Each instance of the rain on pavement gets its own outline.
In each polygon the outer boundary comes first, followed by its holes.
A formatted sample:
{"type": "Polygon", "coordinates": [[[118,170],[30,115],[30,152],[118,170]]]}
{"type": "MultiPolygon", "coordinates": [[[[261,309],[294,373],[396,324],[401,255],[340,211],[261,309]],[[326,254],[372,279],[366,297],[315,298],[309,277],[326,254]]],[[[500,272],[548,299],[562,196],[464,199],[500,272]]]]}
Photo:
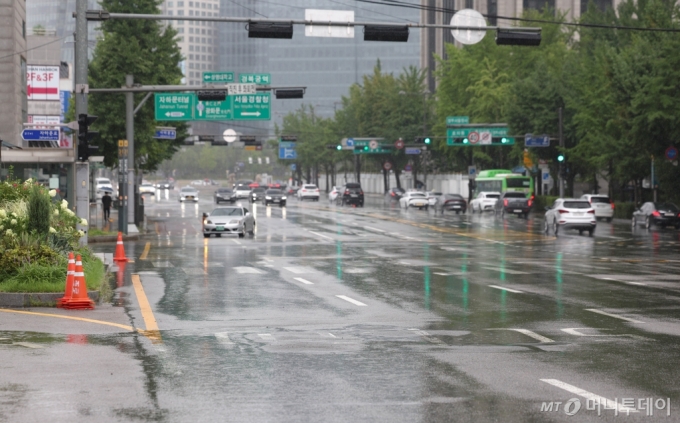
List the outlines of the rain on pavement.
{"type": "MultiPolygon", "coordinates": [[[[289,201],[287,207],[242,203],[256,215],[255,236],[202,237],[201,216],[214,208],[207,190],[199,204],[178,204],[176,191],[162,191],[146,200],[149,234],[125,245],[127,256],[135,260],[119,275],[111,304],[100,304],[96,310],[70,314],[99,321],[114,322],[121,326],[0,312],[0,422],[161,421],[326,422],[373,421],[388,422],[677,421],[678,385],[680,238],[678,230],[631,230],[630,224],[599,222],[593,237],[565,231],[557,237],[544,235],[542,217],[532,214],[528,219],[406,210],[375,197],[367,200],[366,208],[338,207],[322,199],[318,202],[289,201]]],[[[94,251],[113,252],[113,244],[92,244],[94,251]]],[[[33,312],[58,313],[35,308],[33,312]]]]}

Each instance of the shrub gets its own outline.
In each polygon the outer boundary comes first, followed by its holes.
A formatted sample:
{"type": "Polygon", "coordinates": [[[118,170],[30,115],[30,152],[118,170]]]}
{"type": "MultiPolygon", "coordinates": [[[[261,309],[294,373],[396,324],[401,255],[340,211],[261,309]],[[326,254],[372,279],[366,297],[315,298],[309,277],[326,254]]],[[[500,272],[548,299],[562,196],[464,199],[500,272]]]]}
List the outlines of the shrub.
{"type": "Polygon", "coordinates": [[[48,266],[54,265],[63,267],[65,269],[67,264],[67,260],[65,256],[52,249],[48,245],[18,245],[12,248],[5,249],[0,256],[0,272],[6,276],[10,276],[16,274],[23,265],[32,264],[38,264],[48,266]]]}
{"type": "Polygon", "coordinates": [[[51,202],[48,195],[43,188],[37,185],[33,185],[31,191],[28,204],[28,218],[27,227],[28,231],[36,234],[42,237],[47,237],[50,228],[51,208],[51,202]]]}
{"type": "Polygon", "coordinates": [[[627,219],[631,219],[634,211],[636,210],[635,204],[631,202],[622,202],[615,204],[614,215],[615,218],[627,219]]]}
{"type": "Polygon", "coordinates": [[[556,196],[540,196],[540,195],[535,197],[535,202],[533,208],[534,211],[539,212],[544,212],[546,206],[551,206],[558,197],[556,196]]]}

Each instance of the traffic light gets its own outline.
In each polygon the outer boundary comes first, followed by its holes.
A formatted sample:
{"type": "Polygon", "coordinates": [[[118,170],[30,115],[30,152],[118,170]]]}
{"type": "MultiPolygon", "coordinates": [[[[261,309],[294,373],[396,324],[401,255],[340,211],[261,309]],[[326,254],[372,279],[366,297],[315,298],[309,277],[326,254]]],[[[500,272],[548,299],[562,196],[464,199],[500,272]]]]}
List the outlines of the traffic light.
{"type": "Polygon", "coordinates": [[[334,148],[338,151],[341,151],[343,149],[342,145],[338,145],[334,148]]]}
{"type": "Polygon", "coordinates": [[[418,144],[423,144],[430,145],[432,141],[433,140],[429,137],[416,137],[415,139],[415,143],[418,144]]]}
{"type": "Polygon", "coordinates": [[[78,117],[78,158],[79,161],[88,161],[92,149],[93,150],[97,150],[98,146],[90,146],[89,141],[99,134],[95,131],[89,131],[89,126],[96,121],[97,117],[86,114],[79,114],[78,117]]]}
{"type": "Polygon", "coordinates": [[[558,153],[557,160],[559,163],[563,163],[565,160],[565,155],[561,153],[559,155],[558,153]]]}

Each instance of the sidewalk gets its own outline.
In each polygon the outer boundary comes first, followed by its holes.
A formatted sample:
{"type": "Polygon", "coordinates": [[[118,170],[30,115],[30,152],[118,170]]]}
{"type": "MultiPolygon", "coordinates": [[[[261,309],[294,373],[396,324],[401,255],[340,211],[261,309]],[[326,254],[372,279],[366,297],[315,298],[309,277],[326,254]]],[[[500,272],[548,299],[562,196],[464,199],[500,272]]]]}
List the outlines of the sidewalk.
{"type": "MultiPolygon", "coordinates": [[[[107,232],[111,232],[111,235],[88,236],[88,242],[94,243],[101,242],[117,242],[118,224],[118,210],[114,208],[111,209],[110,217],[107,222],[103,220],[103,210],[100,203],[98,204],[94,213],[93,214],[94,207],[90,207],[90,219],[88,221],[90,228],[95,228],[107,232]]],[[[136,225],[128,223],[128,235],[123,235],[123,240],[138,240],[141,235],[136,225]]]]}

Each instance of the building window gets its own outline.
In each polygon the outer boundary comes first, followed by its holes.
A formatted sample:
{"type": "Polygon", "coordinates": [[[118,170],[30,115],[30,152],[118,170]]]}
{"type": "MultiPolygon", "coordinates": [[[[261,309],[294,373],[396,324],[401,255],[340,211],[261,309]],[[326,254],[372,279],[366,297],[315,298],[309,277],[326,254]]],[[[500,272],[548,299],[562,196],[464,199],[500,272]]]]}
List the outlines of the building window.
{"type": "Polygon", "coordinates": [[[194,33],[194,28],[189,27],[191,28],[189,28],[189,33],[192,34],[194,33]]]}
{"type": "Polygon", "coordinates": [[[170,16],[174,15],[173,14],[173,11],[171,10],[170,10],[166,13],[170,16]]]}
{"type": "Polygon", "coordinates": [[[546,9],[546,7],[550,10],[555,11],[555,0],[523,0],[523,6],[524,10],[532,9],[537,11],[542,12],[546,9]]]}
{"type": "Polygon", "coordinates": [[[206,30],[204,29],[202,29],[202,34],[206,34],[206,30]]]}
{"type": "Polygon", "coordinates": [[[497,24],[498,3],[498,0],[488,0],[487,7],[487,17],[491,26],[496,26],[497,24]]]}
{"type": "Polygon", "coordinates": [[[474,0],[465,0],[465,8],[473,9],[474,7],[474,0]]]}
{"type": "Polygon", "coordinates": [[[608,9],[613,9],[612,0],[581,0],[581,14],[587,13],[588,4],[592,1],[597,9],[602,12],[604,12],[608,9]]]}
{"type": "Polygon", "coordinates": [[[205,9],[206,8],[206,4],[205,3],[201,3],[201,8],[205,9]]]}
{"type": "Polygon", "coordinates": [[[178,16],[184,16],[184,10],[178,10],[177,13],[178,16]]]}
{"type": "Polygon", "coordinates": [[[193,1],[189,1],[189,7],[193,7],[194,6],[194,2],[193,1]]]}
{"type": "Polygon", "coordinates": [[[179,34],[183,34],[184,32],[184,28],[182,27],[178,28],[177,29],[177,30],[179,34]]]}
{"type": "Polygon", "coordinates": [[[168,1],[167,3],[167,7],[173,7],[173,3],[172,1],[168,1]]]}
{"type": "Polygon", "coordinates": [[[189,51],[194,51],[194,46],[193,45],[189,45],[189,51]]]}
{"type": "Polygon", "coordinates": [[[189,37],[189,42],[194,42],[194,37],[189,36],[191,37],[189,37]]]}
{"type": "Polygon", "coordinates": [[[26,36],[26,24],[25,20],[22,20],[22,36],[25,40],[26,36]]]}
{"type": "Polygon", "coordinates": [[[194,11],[193,10],[189,10],[189,16],[193,16],[194,15],[194,11]]]}
{"type": "Polygon", "coordinates": [[[202,43],[206,43],[206,39],[204,36],[201,40],[202,43]]]}
{"type": "Polygon", "coordinates": [[[177,7],[184,7],[184,1],[178,1],[177,3],[177,7]]]}

